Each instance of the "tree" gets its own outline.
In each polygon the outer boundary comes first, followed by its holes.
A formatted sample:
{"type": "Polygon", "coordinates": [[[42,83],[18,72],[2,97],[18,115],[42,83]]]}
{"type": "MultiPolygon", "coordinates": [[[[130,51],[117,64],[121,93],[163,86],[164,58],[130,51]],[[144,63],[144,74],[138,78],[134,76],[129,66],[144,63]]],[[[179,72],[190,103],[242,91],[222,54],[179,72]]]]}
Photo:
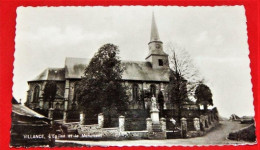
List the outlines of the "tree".
{"type": "Polygon", "coordinates": [[[55,81],[47,81],[47,82],[44,89],[43,95],[43,99],[44,101],[48,101],[49,103],[49,108],[53,108],[53,102],[54,102],[57,90],[57,85],[55,81]]]}
{"type": "Polygon", "coordinates": [[[196,88],[195,95],[196,99],[197,99],[196,103],[204,106],[204,112],[208,111],[207,110],[207,106],[209,105],[213,106],[212,94],[210,89],[207,85],[203,84],[201,84],[196,88]]]}
{"type": "Polygon", "coordinates": [[[203,83],[204,79],[200,76],[198,69],[193,65],[193,62],[190,56],[184,48],[182,48],[176,44],[171,43],[167,43],[167,50],[169,54],[170,74],[169,92],[170,98],[171,103],[176,106],[178,116],[177,120],[180,121],[181,115],[181,108],[182,104],[189,102],[190,97],[193,97],[195,88],[198,84],[203,83]]]}
{"type": "Polygon", "coordinates": [[[118,115],[123,113],[126,111],[127,107],[128,98],[126,93],[126,89],[120,81],[122,77],[123,70],[121,66],[121,62],[118,55],[119,51],[118,46],[111,44],[104,44],[98,51],[91,60],[89,64],[86,68],[84,73],[84,77],[79,83],[78,93],[78,97],[79,109],[85,113],[87,117],[90,117],[101,112],[102,112],[108,115],[108,124],[111,125],[111,118],[113,115],[118,115]]]}

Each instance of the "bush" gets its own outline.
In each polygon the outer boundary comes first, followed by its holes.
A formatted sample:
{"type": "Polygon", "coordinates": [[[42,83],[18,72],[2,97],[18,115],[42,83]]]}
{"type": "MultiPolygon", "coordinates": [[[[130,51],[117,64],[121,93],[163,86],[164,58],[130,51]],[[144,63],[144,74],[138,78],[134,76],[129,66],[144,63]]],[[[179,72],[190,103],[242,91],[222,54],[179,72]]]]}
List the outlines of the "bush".
{"type": "Polygon", "coordinates": [[[253,142],[257,141],[256,140],[255,129],[255,125],[253,124],[249,125],[251,126],[246,127],[234,132],[229,133],[228,138],[228,139],[233,140],[239,140],[237,141],[241,140],[253,142]]]}

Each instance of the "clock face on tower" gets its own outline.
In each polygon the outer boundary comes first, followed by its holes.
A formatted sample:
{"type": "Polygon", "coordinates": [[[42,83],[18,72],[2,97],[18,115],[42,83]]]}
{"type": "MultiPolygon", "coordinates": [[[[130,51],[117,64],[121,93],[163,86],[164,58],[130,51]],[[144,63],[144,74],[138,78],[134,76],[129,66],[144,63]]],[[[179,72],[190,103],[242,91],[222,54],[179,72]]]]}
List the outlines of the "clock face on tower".
{"type": "Polygon", "coordinates": [[[156,48],[159,49],[161,47],[160,44],[156,44],[156,48]]]}

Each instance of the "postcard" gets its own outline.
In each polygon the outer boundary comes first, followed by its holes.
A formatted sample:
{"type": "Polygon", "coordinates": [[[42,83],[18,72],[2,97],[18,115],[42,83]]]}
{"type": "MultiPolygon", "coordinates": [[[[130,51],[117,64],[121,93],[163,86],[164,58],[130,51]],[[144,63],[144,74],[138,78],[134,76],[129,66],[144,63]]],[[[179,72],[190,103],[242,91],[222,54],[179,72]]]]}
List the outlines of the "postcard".
{"type": "Polygon", "coordinates": [[[165,6],[114,6],[104,7],[100,6],[68,7],[17,7],[13,80],[12,118],[10,147],[46,147],[133,146],[163,146],[252,145],[256,144],[255,124],[253,99],[247,30],[247,22],[244,5],[236,6],[195,7],[165,6]]]}

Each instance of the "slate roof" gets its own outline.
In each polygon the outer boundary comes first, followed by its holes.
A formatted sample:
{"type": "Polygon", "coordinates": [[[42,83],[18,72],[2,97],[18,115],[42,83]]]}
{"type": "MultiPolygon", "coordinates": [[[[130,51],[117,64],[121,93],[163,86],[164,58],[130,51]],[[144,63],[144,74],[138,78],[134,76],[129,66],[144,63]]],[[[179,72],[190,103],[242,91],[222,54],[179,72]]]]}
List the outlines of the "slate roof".
{"type": "Polygon", "coordinates": [[[48,80],[61,81],[65,80],[65,73],[64,68],[48,68],[46,69],[42,72],[35,78],[32,80],[30,81],[41,81],[48,80]]]}
{"type": "Polygon", "coordinates": [[[27,107],[20,104],[13,104],[12,107],[12,113],[14,113],[18,115],[23,116],[37,118],[47,119],[46,117],[34,111],[27,107]]]}
{"type": "Polygon", "coordinates": [[[88,63],[89,65],[90,59],[82,58],[77,58],[67,57],[65,60],[65,78],[82,78],[80,77],[84,75],[84,72],[87,65],[88,63]]]}
{"type": "Polygon", "coordinates": [[[122,61],[122,67],[125,69],[123,73],[122,78],[124,80],[133,80],[152,81],[161,81],[168,82],[169,80],[169,70],[168,68],[158,69],[154,69],[153,70],[152,65],[150,62],[142,61],[122,61]]]}
{"type": "MultiPolygon", "coordinates": [[[[122,61],[122,66],[124,70],[122,77],[123,80],[128,80],[149,81],[153,81],[168,82],[169,80],[169,74],[170,70],[168,68],[158,69],[153,69],[151,64],[150,62],[142,61],[122,61]]],[[[67,57],[65,61],[65,68],[56,68],[57,70],[56,74],[54,68],[51,69],[49,68],[43,71],[34,81],[41,80],[55,80],[76,79],[80,79],[84,74],[84,70],[90,61],[90,59],[82,58],[75,58],[67,57]]]]}

